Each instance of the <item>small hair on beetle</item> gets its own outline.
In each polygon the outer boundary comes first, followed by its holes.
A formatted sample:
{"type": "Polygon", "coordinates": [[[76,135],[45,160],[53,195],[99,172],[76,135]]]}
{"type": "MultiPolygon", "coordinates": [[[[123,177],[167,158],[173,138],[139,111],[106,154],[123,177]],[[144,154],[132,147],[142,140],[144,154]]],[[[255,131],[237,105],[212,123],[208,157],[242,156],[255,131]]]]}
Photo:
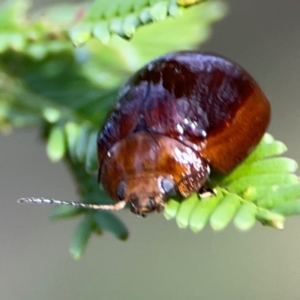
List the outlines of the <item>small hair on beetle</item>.
{"type": "Polygon", "coordinates": [[[77,202],[72,202],[60,200],[51,199],[40,197],[42,198],[22,198],[18,199],[17,203],[29,203],[42,204],[63,205],[67,205],[75,207],[98,210],[122,210],[126,205],[126,201],[120,201],[115,204],[89,204],[77,202]]]}

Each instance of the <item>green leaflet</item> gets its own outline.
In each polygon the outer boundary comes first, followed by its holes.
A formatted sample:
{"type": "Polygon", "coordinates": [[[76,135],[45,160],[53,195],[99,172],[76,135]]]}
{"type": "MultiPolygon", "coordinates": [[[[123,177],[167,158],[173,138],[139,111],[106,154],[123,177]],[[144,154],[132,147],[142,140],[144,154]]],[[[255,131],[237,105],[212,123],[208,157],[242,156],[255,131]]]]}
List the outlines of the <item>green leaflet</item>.
{"type": "Polygon", "coordinates": [[[167,204],[164,210],[164,215],[167,220],[169,220],[175,217],[177,213],[178,209],[180,205],[180,203],[178,201],[170,199],[167,204]]]}
{"type": "Polygon", "coordinates": [[[280,174],[274,174],[271,173],[267,174],[257,175],[241,177],[235,181],[229,184],[227,187],[230,192],[238,193],[242,193],[244,190],[250,186],[257,186],[272,185],[289,184],[296,183],[298,182],[298,178],[296,175],[292,174],[284,174],[286,173],[280,174]]]}
{"type": "Polygon", "coordinates": [[[234,225],[239,229],[243,231],[249,230],[249,229],[253,227],[256,221],[256,218],[257,208],[253,203],[247,202],[240,206],[234,218],[234,225]]]}
{"type": "Polygon", "coordinates": [[[283,215],[278,213],[263,209],[261,209],[257,212],[256,217],[263,225],[267,225],[273,227],[277,229],[283,229],[285,219],[283,215]]]}
{"type": "Polygon", "coordinates": [[[43,111],[43,116],[46,121],[50,123],[54,123],[58,121],[61,117],[61,113],[58,109],[50,107],[46,107],[43,111]]]}
{"type": "Polygon", "coordinates": [[[110,40],[110,33],[108,23],[104,21],[100,21],[100,22],[95,23],[95,25],[93,28],[92,33],[94,37],[104,44],[108,44],[108,43],[110,40]]]}
{"type": "Polygon", "coordinates": [[[104,229],[110,232],[115,235],[118,239],[123,240],[127,240],[129,234],[127,229],[123,222],[122,222],[113,214],[109,212],[100,211],[96,211],[94,215],[94,218],[96,223],[99,227],[104,229]]]}
{"type": "Polygon", "coordinates": [[[78,141],[80,130],[80,129],[79,125],[71,122],[68,122],[65,126],[65,132],[67,141],[68,149],[69,154],[72,160],[75,161],[77,160],[77,156],[76,147],[78,141]]]}
{"type": "Polygon", "coordinates": [[[210,218],[210,223],[211,227],[215,230],[221,230],[225,228],[229,223],[232,219],[236,212],[240,206],[240,200],[238,196],[233,194],[228,194],[228,195],[224,197],[220,203],[216,208],[212,214],[210,218]]]}
{"type": "Polygon", "coordinates": [[[280,204],[279,205],[274,207],[272,210],[274,212],[285,216],[294,215],[300,214],[300,199],[297,199],[297,200],[285,202],[280,204]]]}
{"type": "Polygon", "coordinates": [[[77,142],[75,147],[76,147],[75,153],[76,151],[76,156],[79,162],[83,163],[85,161],[87,154],[89,138],[90,132],[90,128],[88,125],[82,124],[80,130],[77,142]]]}
{"type": "Polygon", "coordinates": [[[298,167],[297,163],[293,160],[288,158],[281,157],[279,158],[275,158],[257,161],[250,164],[243,164],[234,170],[228,175],[224,181],[227,185],[229,182],[233,182],[241,177],[256,175],[267,173],[273,173],[271,174],[282,173],[292,173],[296,171],[298,167]]]}
{"type": "Polygon", "coordinates": [[[198,202],[195,208],[191,214],[190,220],[189,221],[189,225],[192,231],[197,232],[203,229],[207,223],[212,213],[216,207],[219,203],[223,196],[222,193],[217,191],[216,195],[202,200],[198,202]]]}
{"type": "Polygon", "coordinates": [[[97,141],[98,131],[92,131],[90,127],[86,125],[87,126],[78,127],[80,125],[70,122],[64,126],[64,133],[66,138],[68,151],[71,158],[74,162],[80,162],[85,164],[85,170],[89,173],[94,173],[98,170],[97,153],[97,141]]]}
{"type": "Polygon", "coordinates": [[[92,24],[88,23],[83,23],[85,24],[79,24],[70,29],[69,34],[72,41],[75,46],[78,46],[85,43],[86,42],[92,37],[92,32],[93,28],[92,24]]]}
{"type": "Polygon", "coordinates": [[[286,187],[294,186],[295,184],[284,184],[280,185],[275,185],[255,186],[251,186],[244,191],[243,194],[243,198],[249,201],[253,201],[253,202],[259,199],[264,198],[265,195],[272,194],[276,193],[279,189],[283,189],[286,187]]]}
{"type": "Polygon", "coordinates": [[[97,152],[97,139],[98,133],[96,132],[91,132],[90,136],[89,134],[89,139],[86,146],[87,148],[85,164],[85,168],[87,172],[91,173],[95,173],[98,169],[97,152]]]}
{"type": "Polygon", "coordinates": [[[56,162],[62,159],[64,156],[66,150],[66,146],[64,136],[63,128],[60,126],[54,126],[51,130],[49,136],[46,151],[47,149],[47,154],[50,159],[52,162],[56,162]]]}
{"type": "Polygon", "coordinates": [[[87,246],[89,240],[92,233],[93,229],[95,226],[94,220],[91,215],[86,215],[81,221],[76,228],[72,241],[71,240],[70,252],[73,257],[73,258],[77,260],[81,258],[87,246]]]}
{"type": "Polygon", "coordinates": [[[270,134],[266,133],[263,137],[259,144],[254,150],[243,162],[243,164],[250,164],[258,160],[274,156],[281,155],[287,151],[287,147],[280,141],[275,141],[273,137],[270,134]]]}
{"type": "Polygon", "coordinates": [[[260,207],[268,208],[272,208],[284,202],[296,199],[296,198],[300,197],[300,185],[299,183],[295,183],[287,186],[279,186],[271,192],[265,195],[256,201],[256,204],[260,207]]]}
{"type": "Polygon", "coordinates": [[[125,36],[129,38],[131,38],[135,32],[137,27],[141,24],[141,20],[135,15],[130,15],[126,16],[123,22],[123,31],[125,36]]]}
{"type": "Polygon", "coordinates": [[[149,9],[150,16],[153,22],[163,21],[166,17],[167,17],[168,13],[169,2],[166,1],[162,1],[155,4],[149,9]]]}
{"type": "Polygon", "coordinates": [[[188,198],[181,204],[176,216],[176,221],[179,228],[185,228],[187,227],[189,223],[189,219],[192,212],[194,208],[198,201],[198,197],[195,194],[188,198]]]}

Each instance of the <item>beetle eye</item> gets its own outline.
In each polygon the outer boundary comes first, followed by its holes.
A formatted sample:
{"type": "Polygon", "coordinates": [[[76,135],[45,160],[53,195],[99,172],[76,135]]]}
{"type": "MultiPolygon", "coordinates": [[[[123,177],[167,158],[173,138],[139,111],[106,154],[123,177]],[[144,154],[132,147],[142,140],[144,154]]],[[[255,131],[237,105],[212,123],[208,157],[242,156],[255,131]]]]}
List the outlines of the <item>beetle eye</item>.
{"type": "Polygon", "coordinates": [[[117,196],[119,200],[124,200],[126,188],[126,186],[125,182],[121,181],[118,185],[117,190],[117,196]]]}
{"type": "Polygon", "coordinates": [[[176,195],[176,191],[174,182],[172,180],[165,178],[164,177],[161,181],[161,186],[165,194],[169,196],[174,196],[176,195]]]}

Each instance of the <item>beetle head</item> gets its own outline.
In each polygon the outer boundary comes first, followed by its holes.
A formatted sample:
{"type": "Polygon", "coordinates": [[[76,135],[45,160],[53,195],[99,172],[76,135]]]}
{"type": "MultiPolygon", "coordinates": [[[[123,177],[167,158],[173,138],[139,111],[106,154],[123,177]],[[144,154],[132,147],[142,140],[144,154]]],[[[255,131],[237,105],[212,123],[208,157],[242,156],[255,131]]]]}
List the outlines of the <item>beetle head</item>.
{"type": "Polygon", "coordinates": [[[121,181],[118,186],[117,190],[117,194],[120,201],[124,200],[129,203],[131,207],[131,211],[136,214],[144,216],[146,212],[147,213],[155,211],[161,212],[165,205],[165,201],[168,197],[177,195],[176,194],[175,186],[171,178],[164,178],[160,176],[158,177],[152,176],[154,177],[145,177],[130,179],[126,181],[121,181]]]}

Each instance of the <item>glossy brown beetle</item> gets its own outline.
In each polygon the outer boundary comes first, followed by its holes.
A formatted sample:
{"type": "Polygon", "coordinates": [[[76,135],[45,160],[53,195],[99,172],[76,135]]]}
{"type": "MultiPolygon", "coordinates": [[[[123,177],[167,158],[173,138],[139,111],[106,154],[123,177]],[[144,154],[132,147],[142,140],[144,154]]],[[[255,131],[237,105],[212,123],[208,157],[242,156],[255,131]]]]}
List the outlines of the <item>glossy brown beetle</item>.
{"type": "Polygon", "coordinates": [[[264,134],[270,119],[270,106],[266,97],[252,77],[238,65],[219,56],[207,53],[191,52],[170,53],[151,62],[134,74],[120,92],[118,102],[99,135],[98,144],[99,180],[112,199],[129,202],[133,212],[139,214],[162,209],[168,197],[178,192],[185,197],[198,190],[208,178],[210,171],[210,166],[220,172],[227,173],[243,160],[264,134]]]}
{"type": "Polygon", "coordinates": [[[122,209],[128,201],[134,214],[142,214],[156,210],[161,211],[169,197],[178,193],[185,197],[199,190],[208,179],[211,167],[222,173],[228,173],[243,160],[259,141],[266,130],[270,119],[270,105],[265,95],[251,76],[237,64],[217,55],[190,51],[184,51],[165,55],[149,63],[132,76],[124,87],[120,90],[118,101],[98,137],[99,181],[112,199],[119,202],[115,205],[93,205],[77,204],[81,206],[99,209],[122,209]]]}

